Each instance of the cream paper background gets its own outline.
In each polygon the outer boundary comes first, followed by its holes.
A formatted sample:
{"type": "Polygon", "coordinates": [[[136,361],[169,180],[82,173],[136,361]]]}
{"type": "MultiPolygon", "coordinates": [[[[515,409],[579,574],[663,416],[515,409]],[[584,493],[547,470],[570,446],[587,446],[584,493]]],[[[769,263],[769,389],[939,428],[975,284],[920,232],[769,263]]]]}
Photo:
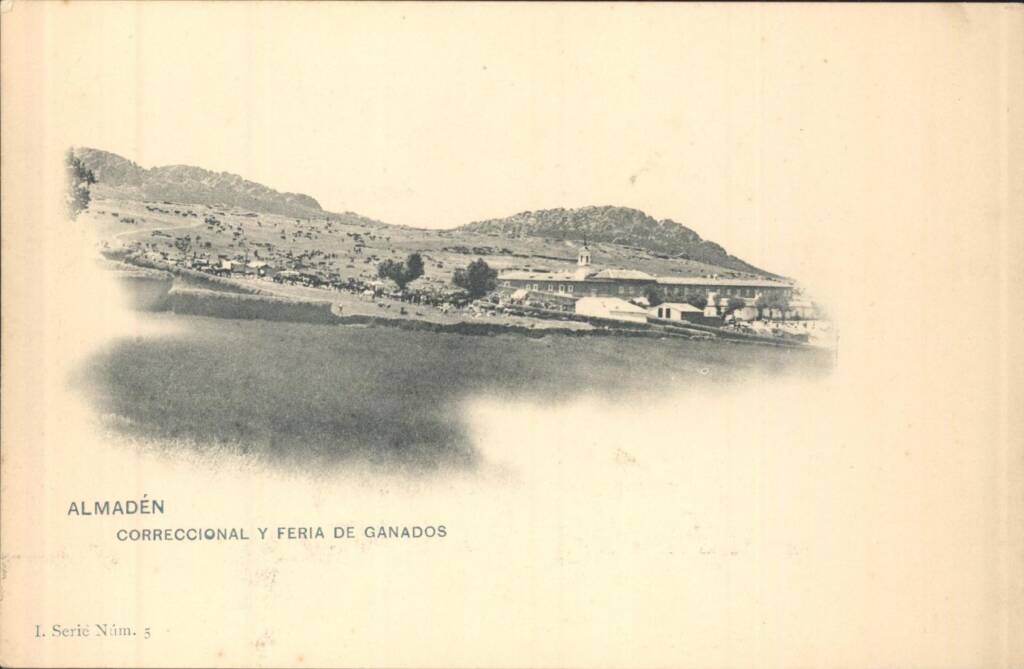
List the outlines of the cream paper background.
{"type": "MultiPolygon", "coordinates": [[[[627,666],[1015,667],[1024,663],[1021,408],[1024,14],[1019,6],[410,5],[15,3],[2,13],[3,335],[2,590],[0,661],[4,666],[627,666]],[[91,269],[89,232],[59,219],[60,152],[119,128],[127,144],[106,147],[153,166],[175,145],[188,155],[250,139],[247,178],[310,193],[332,208],[325,186],[269,173],[271,163],[301,160],[307,124],[270,126],[276,93],[260,74],[294,66],[330,70],[315,50],[331,34],[385,59],[349,81],[350,90],[381,84],[397,54],[415,61],[488,53],[522,86],[569,58],[580,83],[674,76],[679,56],[703,67],[708,99],[683,99],[687,88],[663,87],[657,100],[636,98],[639,87],[593,86],[591,108],[561,110],[590,142],[621,135],[619,123],[651,105],[683,109],[679,124],[726,118],[707,127],[719,156],[693,159],[731,161],[735,184],[702,183],[691,196],[695,228],[741,257],[796,276],[828,298],[841,333],[834,374],[820,381],[762,379],[701,394],[681,393],[642,403],[609,402],[585,393],[557,407],[482,399],[464,408],[485,463],[477,473],[412,479],[357,472],[309,477],[226,456],[155,452],[98,438],[91,415],[64,382],[75,362],[115,336],[172,336],[118,306],[116,289],[91,269]],[[66,517],[70,500],[140,498],[166,499],[167,513],[156,525],[244,526],[445,523],[450,536],[437,542],[121,544],[112,533],[134,519],[66,517]],[[151,639],[34,639],[33,627],[101,622],[151,628],[151,639]],[[152,91],[166,62],[182,62],[178,91],[152,91]],[[310,30],[306,51],[282,48],[288,30],[310,30]],[[214,84],[229,87],[244,103],[225,112],[214,84]],[[183,135],[157,136],[170,120],[180,119],[183,135]],[[124,39],[138,39],[136,56],[125,58],[124,39]],[[203,65],[238,77],[215,81],[203,65]]],[[[671,173],[680,147],[645,145],[641,114],[622,164],[581,160],[582,179],[613,185],[649,164],[654,175],[630,204],[680,218],[658,173],[671,173]]],[[[451,222],[518,211],[522,185],[542,203],[578,189],[571,174],[555,177],[538,167],[490,184],[495,212],[462,211],[464,184],[425,184],[451,222]]],[[[375,162],[363,181],[346,174],[361,212],[397,222],[418,203],[392,191],[375,162]]],[[[444,114],[475,100],[490,113],[495,93],[466,85],[461,100],[432,98],[426,87],[402,114],[444,114]]],[[[400,136],[386,160],[395,172],[413,176],[430,148],[400,136]]],[[[509,112],[504,122],[525,151],[546,145],[542,122],[509,112]]],[[[310,109],[311,126],[330,137],[322,112],[310,109]]],[[[466,145],[486,135],[487,126],[465,129],[466,145]]],[[[505,145],[493,162],[523,158],[505,145]]]]}

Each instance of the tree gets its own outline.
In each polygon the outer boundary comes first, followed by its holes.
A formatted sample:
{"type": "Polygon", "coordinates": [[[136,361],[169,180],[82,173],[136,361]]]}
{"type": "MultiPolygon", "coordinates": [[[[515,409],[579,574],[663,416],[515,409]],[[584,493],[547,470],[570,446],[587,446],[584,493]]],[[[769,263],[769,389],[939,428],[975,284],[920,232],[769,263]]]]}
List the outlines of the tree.
{"type": "Polygon", "coordinates": [[[408,255],[405,263],[408,282],[410,282],[423,275],[424,271],[424,264],[420,253],[416,252],[408,255]]]}
{"type": "Polygon", "coordinates": [[[78,159],[69,148],[65,155],[66,190],[65,197],[65,206],[69,216],[73,221],[80,212],[87,208],[91,199],[89,187],[96,182],[95,174],[78,159]]]}
{"type": "Polygon", "coordinates": [[[392,280],[401,287],[404,279],[404,264],[390,259],[386,259],[377,265],[377,273],[379,278],[392,280]]]}
{"type": "Polygon", "coordinates": [[[763,308],[778,309],[784,311],[788,309],[789,305],[789,299],[784,293],[778,292],[779,293],[760,294],[755,302],[756,306],[763,308]]]}
{"type": "Polygon", "coordinates": [[[685,302],[699,309],[704,309],[707,305],[707,298],[704,294],[695,293],[685,296],[685,302]]]}
{"type": "Polygon", "coordinates": [[[783,293],[778,293],[771,296],[768,301],[768,306],[782,310],[787,310],[789,307],[789,298],[783,293]]]}
{"type": "Polygon", "coordinates": [[[727,303],[724,309],[723,316],[731,313],[746,306],[746,302],[741,298],[733,296],[728,298],[727,303]]]}
{"type": "Polygon", "coordinates": [[[649,306],[657,306],[665,302],[663,292],[655,285],[650,285],[645,288],[644,297],[647,299],[649,306]]]}
{"type": "Polygon", "coordinates": [[[409,255],[404,263],[392,260],[384,260],[377,266],[378,276],[385,279],[390,279],[396,283],[400,290],[404,290],[406,285],[417,278],[423,275],[424,268],[422,259],[419,253],[413,253],[409,255]]]}
{"type": "Polygon", "coordinates": [[[452,280],[454,284],[466,290],[473,299],[478,298],[494,289],[497,284],[497,272],[488,266],[481,257],[468,264],[466,268],[459,268],[454,271],[452,280]]]}

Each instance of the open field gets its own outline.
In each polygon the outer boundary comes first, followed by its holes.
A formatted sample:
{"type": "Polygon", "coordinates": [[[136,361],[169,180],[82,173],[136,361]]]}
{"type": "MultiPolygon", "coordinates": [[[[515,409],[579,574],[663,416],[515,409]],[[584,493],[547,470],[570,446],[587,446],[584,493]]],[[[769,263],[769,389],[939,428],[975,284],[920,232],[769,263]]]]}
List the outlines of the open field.
{"type": "Polygon", "coordinates": [[[538,339],[510,335],[468,336],[377,327],[327,326],[153,314],[156,323],[185,325],[187,334],[169,338],[119,340],[88,361],[72,379],[117,431],[159,446],[176,444],[203,449],[222,448],[249,453],[268,461],[306,466],[334,466],[351,460],[417,471],[474,465],[475,451],[461,418],[461,402],[478,396],[558,403],[587,392],[632,403],[658,393],[790,375],[825,375],[832,359],[823,351],[758,347],[726,343],[643,338],[548,336],[538,339]]]}

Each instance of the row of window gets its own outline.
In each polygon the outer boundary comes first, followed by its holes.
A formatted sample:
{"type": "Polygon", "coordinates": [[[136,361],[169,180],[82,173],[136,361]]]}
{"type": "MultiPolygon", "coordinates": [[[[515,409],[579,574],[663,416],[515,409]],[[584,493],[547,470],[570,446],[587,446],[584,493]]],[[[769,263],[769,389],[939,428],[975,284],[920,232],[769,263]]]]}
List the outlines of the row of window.
{"type": "MultiPolygon", "coordinates": [[[[528,283],[522,286],[528,290],[538,291],[556,289],[560,293],[573,293],[575,288],[574,284],[554,284],[528,283]]],[[[711,289],[704,287],[697,288],[685,286],[673,286],[665,290],[666,294],[675,296],[696,294],[707,295],[711,289]]],[[[758,289],[752,288],[730,287],[716,291],[719,295],[752,298],[758,294],[758,289]]],[[[642,294],[642,288],[638,286],[619,284],[617,288],[618,295],[633,296],[642,294]]],[[[772,296],[777,295],[779,291],[774,289],[767,289],[762,292],[766,296],[772,296]]],[[[511,287],[511,281],[502,281],[503,287],[511,287]]]]}
{"type": "MultiPolygon", "coordinates": [[[[553,289],[555,288],[556,284],[555,284],[528,283],[522,286],[527,290],[539,291],[553,289]]],[[[574,286],[571,284],[557,284],[557,292],[562,293],[574,293],[574,286]]],[[[502,285],[505,287],[511,287],[511,281],[503,281],[502,285]]]]}
{"type": "Polygon", "coordinates": [[[721,296],[730,296],[750,298],[755,298],[759,292],[766,296],[777,296],[781,291],[778,289],[760,289],[748,287],[733,287],[717,289],[706,287],[695,288],[691,287],[673,286],[665,292],[670,295],[690,295],[695,294],[706,295],[710,292],[715,291],[721,296]]]}
{"type": "Polygon", "coordinates": [[[697,288],[685,286],[674,286],[666,290],[666,294],[678,296],[679,295],[694,295],[692,294],[706,295],[713,290],[720,295],[752,298],[756,296],[758,290],[754,288],[730,288],[714,289],[706,287],[701,287],[697,288]]]}

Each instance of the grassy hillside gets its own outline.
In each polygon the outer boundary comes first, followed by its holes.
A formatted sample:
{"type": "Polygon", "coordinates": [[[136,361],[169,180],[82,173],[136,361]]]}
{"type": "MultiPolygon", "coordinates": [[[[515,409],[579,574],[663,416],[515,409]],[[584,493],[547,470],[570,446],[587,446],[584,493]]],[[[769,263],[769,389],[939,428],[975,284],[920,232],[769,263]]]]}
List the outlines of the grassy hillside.
{"type": "Polygon", "coordinates": [[[92,188],[101,197],[140,201],[188,203],[240,209],[262,213],[304,218],[364,218],[354,214],[336,214],[324,211],[315,199],[305,194],[280,192],[231,173],[215,172],[197,167],[184,165],[159,166],[147,169],[117,154],[92,148],[74,148],[74,153],[95,176],[98,182],[92,188]]]}
{"type": "MultiPolygon", "coordinates": [[[[181,257],[194,254],[215,258],[222,254],[232,258],[264,260],[282,268],[300,264],[314,272],[337,273],[344,278],[376,279],[376,264],[385,259],[400,260],[413,251],[422,253],[425,264],[425,276],[412,283],[413,288],[451,288],[452,271],[479,257],[498,270],[527,269],[566,270],[574,267],[580,242],[541,237],[505,238],[464,229],[448,230],[426,230],[347,219],[343,220],[289,217],[276,214],[262,214],[239,208],[116,199],[109,199],[97,192],[87,211],[80,216],[78,224],[92,226],[101,241],[112,247],[124,247],[181,257]]],[[[602,242],[591,242],[594,267],[638,269],[664,276],[722,275],[739,277],[747,272],[634,247],[602,242]]],[[[269,283],[267,290],[282,291],[282,287],[269,283]]]]}
{"type": "Polygon", "coordinates": [[[427,230],[390,225],[350,212],[340,214],[324,211],[316,200],[305,194],[282,193],[235,175],[182,165],[146,168],[113,153],[81,147],[74,154],[95,174],[97,182],[92,188],[93,203],[88,212],[108,243],[115,238],[159,251],[179,245],[186,250],[269,260],[299,258],[313,268],[334,271],[346,277],[371,277],[377,262],[386,258],[402,258],[412,250],[429,254],[425,282],[449,281],[453,268],[480,256],[497,269],[565,269],[572,265],[585,238],[592,249],[594,266],[639,269],[655,274],[685,276],[718,274],[728,276],[772,275],[727,253],[722,247],[673,220],[656,220],[638,210],[619,207],[593,207],[525,212],[506,218],[482,221],[444,230],[427,230]]]}

